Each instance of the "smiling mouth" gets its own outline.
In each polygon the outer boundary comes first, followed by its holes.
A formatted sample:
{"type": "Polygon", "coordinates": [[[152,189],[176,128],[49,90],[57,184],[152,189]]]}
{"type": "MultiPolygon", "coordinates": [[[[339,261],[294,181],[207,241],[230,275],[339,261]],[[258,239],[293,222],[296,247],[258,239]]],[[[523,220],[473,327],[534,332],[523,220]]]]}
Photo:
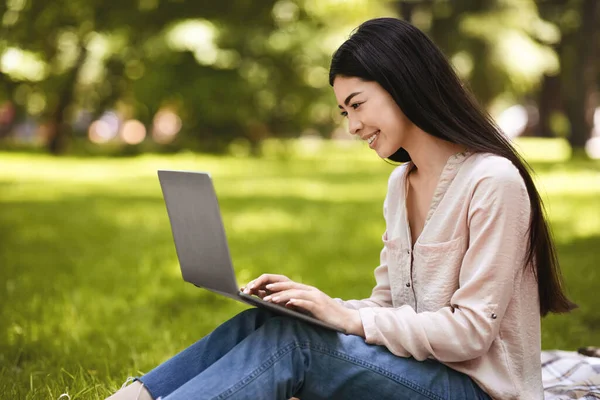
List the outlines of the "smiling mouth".
{"type": "Polygon", "coordinates": [[[373,135],[366,139],[366,140],[370,146],[371,143],[372,144],[377,137],[380,131],[378,131],[373,134],[373,135]]]}

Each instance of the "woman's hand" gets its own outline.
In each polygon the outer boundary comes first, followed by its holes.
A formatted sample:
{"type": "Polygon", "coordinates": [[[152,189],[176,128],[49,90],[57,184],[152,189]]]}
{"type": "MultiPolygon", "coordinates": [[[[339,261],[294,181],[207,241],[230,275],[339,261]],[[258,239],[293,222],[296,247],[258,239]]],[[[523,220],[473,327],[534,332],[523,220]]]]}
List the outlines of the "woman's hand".
{"type": "Polygon", "coordinates": [[[314,287],[295,282],[282,275],[277,275],[265,274],[248,284],[244,291],[245,293],[258,295],[266,301],[270,301],[287,307],[300,309],[308,312],[318,319],[322,321],[345,330],[347,334],[352,334],[364,337],[365,336],[361,320],[358,311],[346,308],[321,291],[314,287]]]}
{"type": "Polygon", "coordinates": [[[264,274],[254,280],[249,282],[245,287],[241,288],[243,293],[251,295],[256,295],[263,299],[267,296],[272,293],[271,291],[266,288],[266,286],[273,283],[282,282],[287,282],[291,281],[289,278],[283,275],[269,274],[264,274]]]}

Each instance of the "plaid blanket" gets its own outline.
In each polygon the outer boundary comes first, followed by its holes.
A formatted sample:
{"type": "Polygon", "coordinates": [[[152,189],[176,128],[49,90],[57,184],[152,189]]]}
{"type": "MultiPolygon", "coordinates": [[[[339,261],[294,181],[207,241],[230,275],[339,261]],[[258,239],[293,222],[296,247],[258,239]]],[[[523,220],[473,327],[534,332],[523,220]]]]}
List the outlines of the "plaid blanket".
{"type": "Polygon", "coordinates": [[[541,360],[542,362],[542,376],[545,398],[547,400],[580,399],[600,399],[600,352],[591,348],[586,348],[575,352],[556,350],[542,352],[541,360]]]}

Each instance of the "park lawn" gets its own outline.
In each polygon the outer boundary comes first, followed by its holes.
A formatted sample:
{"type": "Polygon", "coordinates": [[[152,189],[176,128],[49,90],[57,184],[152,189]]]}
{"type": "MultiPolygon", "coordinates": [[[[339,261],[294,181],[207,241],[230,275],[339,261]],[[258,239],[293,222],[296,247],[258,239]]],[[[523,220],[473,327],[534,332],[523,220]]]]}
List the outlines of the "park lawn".
{"type": "MultiPolygon", "coordinates": [[[[0,399],[56,399],[65,392],[73,399],[102,399],[119,387],[127,377],[141,374],[209,332],[215,326],[246,307],[182,282],[166,213],[156,175],[156,169],[207,170],[213,175],[240,284],[266,271],[286,274],[293,278],[317,286],[334,297],[359,298],[368,296],[374,282],[372,272],[378,261],[383,229],[382,204],[391,167],[356,143],[320,151],[314,142],[302,151],[282,150],[261,158],[219,157],[188,153],[166,156],[146,155],[133,158],[58,158],[20,153],[0,153],[0,399]]],[[[598,268],[600,243],[600,162],[578,160],[567,164],[542,157],[531,157],[548,207],[569,294],[581,307],[570,315],[552,316],[543,319],[543,348],[571,349],[586,345],[600,345],[600,305],[598,268]]]]}

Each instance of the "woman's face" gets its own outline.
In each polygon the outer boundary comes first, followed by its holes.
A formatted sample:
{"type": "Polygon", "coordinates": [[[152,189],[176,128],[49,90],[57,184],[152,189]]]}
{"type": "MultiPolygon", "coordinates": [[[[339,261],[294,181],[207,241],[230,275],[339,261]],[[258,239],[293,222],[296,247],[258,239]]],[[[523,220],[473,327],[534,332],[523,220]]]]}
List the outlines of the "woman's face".
{"type": "Polygon", "coordinates": [[[367,81],[354,77],[337,76],[334,81],[333,87],[342,115],[348,117],[349,130],[351,134],[356,135],[369,143],[369,147],[377,152],[381,158],[386,158],[392,155],[401,147],[405,145],[408,135],[415,126],[404,114],[388,92],[380,86],[377,82],[367,81]]]}

